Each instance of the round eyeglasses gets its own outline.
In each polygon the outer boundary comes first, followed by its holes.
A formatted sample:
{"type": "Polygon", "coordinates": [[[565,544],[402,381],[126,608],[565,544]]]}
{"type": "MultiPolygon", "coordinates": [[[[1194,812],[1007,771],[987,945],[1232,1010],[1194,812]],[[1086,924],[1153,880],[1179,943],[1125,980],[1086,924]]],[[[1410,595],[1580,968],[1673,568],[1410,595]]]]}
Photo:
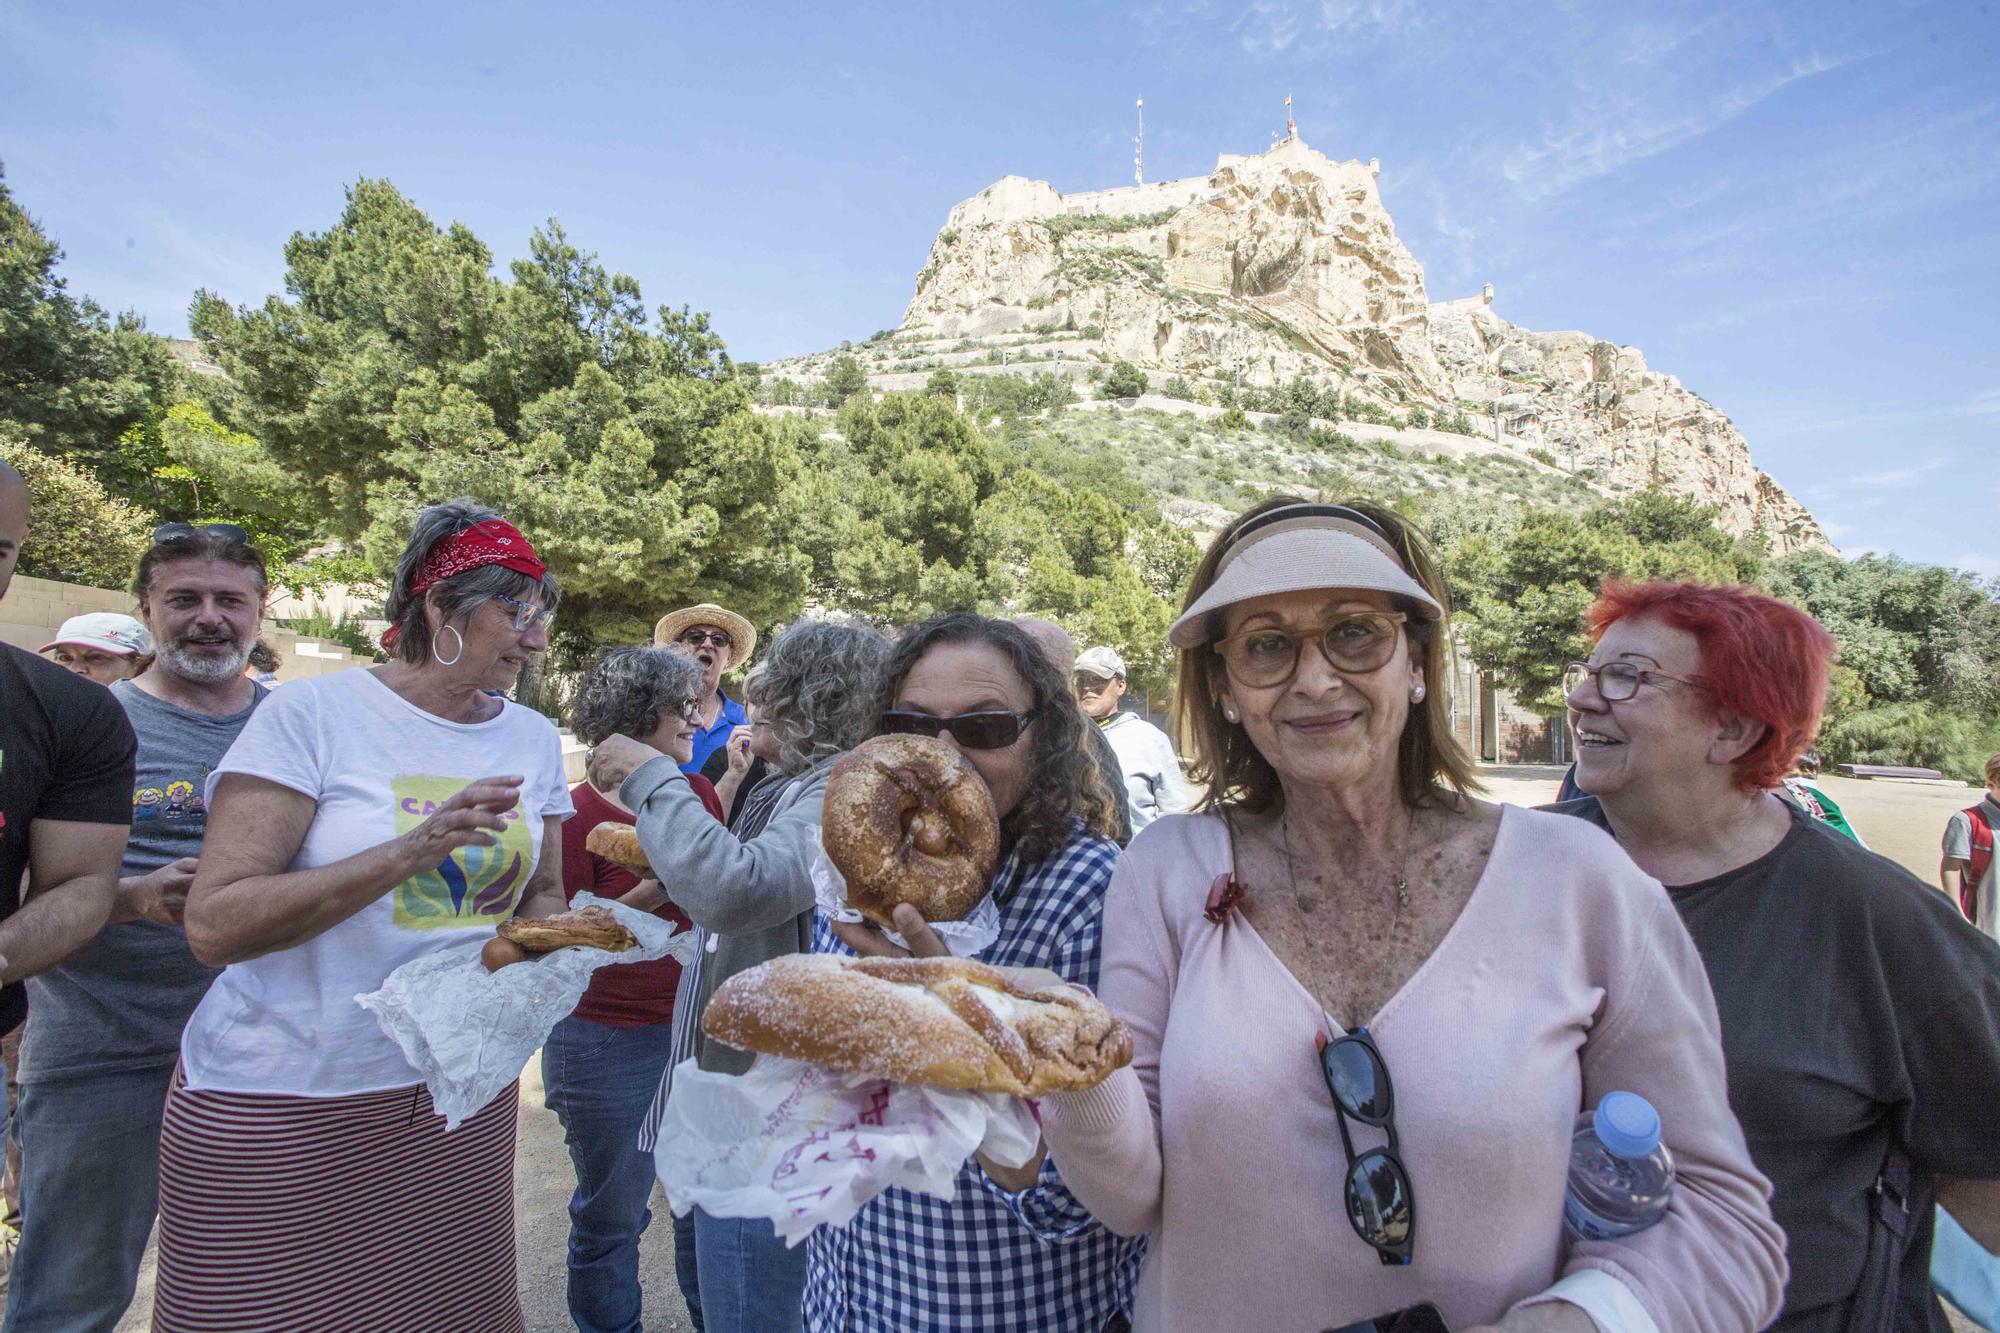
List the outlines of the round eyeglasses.
{"type": "Polygon", "coordinates": [[[1247,688],[1264,688],[1288,683],[1296,675],[1304,642],[1314,641],[1334,669],[1351,674],[1367,674],[1382,669],[1391,659],[1408,614],[1400,612],[1364,612],[1345,615],[1318,629],[1294,631],[1278,627],[1259,627],[1219,640],[1213,646],[1233,682],[1247,688]]]}

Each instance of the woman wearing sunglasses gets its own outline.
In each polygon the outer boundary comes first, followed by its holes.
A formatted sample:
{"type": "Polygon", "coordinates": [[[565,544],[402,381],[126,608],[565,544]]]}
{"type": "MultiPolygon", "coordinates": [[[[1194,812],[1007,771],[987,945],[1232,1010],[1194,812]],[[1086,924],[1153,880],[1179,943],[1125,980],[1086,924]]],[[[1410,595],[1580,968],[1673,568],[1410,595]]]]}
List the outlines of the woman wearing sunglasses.
{"type": "MultiPolygon", "coordinates": [[[[999,939],[978,956],[995,965],[1047,969],[1072,982],[1093,986],[1097,979],[1103,899],[1115,858],[1116,807],[1065,669],[1016,625],[964,612],[935,616],[903,634],[884,671],[880,730],[944,737],[957,746],[986,782],[1000,817],[1003,854],[990,888],[1002,922],[999,939]]],[[[820,1229],[807,1241],[806,1327],[872,1333],[971,1329],[1093,1333],[1123,1325],[1140,1245],[1111,1233],[1080,1205],[1044,1154],[1016,1171],[976,1158],[966,1163],[949,1202],[893,1187],[865,1206],[847,1227],[820,1229]]],[[[873,926],[835,924],[822,917],[814,935],[817,952],[902,953],[873,926]]],[[[894,913],[899,932],[919,955],[946,952],[916,910],[905,903],[894,913]]]]}
{"type": "Polygon", "coordinates": [[[1600,835],[1580,836],[1554,816],[1474,800],[1471,765],[1449,731],[1444,583],[1418,534],[1388,509],[1274,499],[1243,514],[1211,544],[1170,637],[1180,654],[1179,709],[1208,791],[1198,812],[1149,825],[1121,860],[1105,909],[1103,998],[1134,1030],[1134,1064],[1094,1090],[1048,1097],[1041,1105],[1052,1154],[1081,1203],[1122,1234],[1153,1233],[1134,1327],[1325,1329],[1432,1302],[1455,1330],[1669,1333],[1758,1329],[1778,1308],[1784,1245],[1728,1104],[1716,1020],[1699,959],[1663,892],[1600,835]],[[1570,1143],[1578,1112],[1616,1089],[1639,1091],[1658,1107],[1679,1174],[1671,1213],[1653,1228],[1615,1242],[1564,1245],[1562,1217],[1570,1143]]]}

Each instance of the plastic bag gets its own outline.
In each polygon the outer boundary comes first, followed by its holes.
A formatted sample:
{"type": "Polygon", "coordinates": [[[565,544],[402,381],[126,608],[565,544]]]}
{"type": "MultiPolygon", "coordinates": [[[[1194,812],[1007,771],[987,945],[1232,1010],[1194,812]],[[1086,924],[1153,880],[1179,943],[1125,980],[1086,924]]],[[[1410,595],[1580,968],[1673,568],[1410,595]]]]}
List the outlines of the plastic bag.
{"type": "Polygon", "coordinates": [[[683,1216],[696,1205],[713,1216],[768,1218],[788,1245],[795,1245],[819,1225],[843,1225],[881,1191],[895,1185],[944,1198],[954,1198],[960,1167],[977,1150],[1010,1169],[1031,1161],[1041,1137],[1031,1104],[1009,1095],[901,1084],[762,1054],[743,1076],[703,1071],[690,1059],[675,1069],[655,1148],[656,1171],[675,1212],[683,1216]]]}
{"type": "Polygon", "coordinates": [[[585,891],[576,894],[571,907],[600,906],[610,911],[639,941],[635,948],[617,952],[582,946],[563,948],[489,973],[479,959],[484,937],[416,958],[393,971],[376,991],[354,997],[357,1004],[370,1011],[428,1087],[437,1110],[445,1116],[447,1132],[484,1107],[512,1083],[558,1021],[572,1013],[597,968],[673,956],[684,963],[693,957],[694,935],[661,918],[585,891]]]}
{"type": "MultiPolygon", "coordinates": [[[[982,897],[971,913],[962,921],[941,921],[927,923],[951,955],[959,957],[973,957],[998,940],[1000,928],[998,912],[989,894],[982,897]]],[[[867,921],[863,914],[849,906],[845,879],[821,848],[816,854],[811,872],[817,908],[831,920],[850,923],[867,921]]],[[[907,948],[907,943],[899,933],[884,928],[884,936],[899,947],[907,948]]]]}

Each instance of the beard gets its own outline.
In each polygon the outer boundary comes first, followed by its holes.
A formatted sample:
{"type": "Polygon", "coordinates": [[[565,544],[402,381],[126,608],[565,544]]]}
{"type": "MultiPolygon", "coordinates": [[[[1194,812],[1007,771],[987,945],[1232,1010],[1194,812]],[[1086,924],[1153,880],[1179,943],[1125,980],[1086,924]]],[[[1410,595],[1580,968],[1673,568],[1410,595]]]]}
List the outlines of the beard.
{"type": "Polygon", "coordinates": [[[195,683],[210,685],[222,683],[243,673],[253,645],[249,643],[230,644],[230,651],[221,655],[191,651],[186,640],[176,640],[161,651],[160,658],[172,673],[195,683]]]}

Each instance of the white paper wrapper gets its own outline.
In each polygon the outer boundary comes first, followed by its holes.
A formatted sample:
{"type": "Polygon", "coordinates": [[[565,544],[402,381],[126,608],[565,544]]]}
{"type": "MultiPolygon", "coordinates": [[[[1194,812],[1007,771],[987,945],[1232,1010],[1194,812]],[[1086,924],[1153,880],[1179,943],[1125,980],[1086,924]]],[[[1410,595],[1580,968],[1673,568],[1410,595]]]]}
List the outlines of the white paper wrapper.
{"type": "Polygon", "coordinates": [[[562,949],[489,973],[479,959],[484,938],[415,959],[391,972],[379,990],[355,997],[356,1003],[371,1011],[424,1081],[449,1130],[485,1106],[519,1076],[522,1068],[559,1020],[573,1012],[596,968],[673,956],[684,963],[694,956],[693,932],[677,932],[672,922],[584,891],[576,894],[571,907],[602,906],[611,912],[639,940],[636,948],[616,952],[580,946],[562,949]]]}
{"type": "Polygon", "coordinates": [[[1023,1166],[1034,1156],[1041,1132],[1028,1102],[1008,1095],[904,1085],[761,1054],[748,1072],[740,1076],[701,1071],[692,1059],[675,1068],[655,1150],[656,1171],[675,1212],[684,1215],[696,1205],[715,1216],[768,1218],[788,1245],[795,1245],[819,1225],[843,1225],[885,1188],[900,1186],[951,1199],[962,1164],[978,1149],[1007,1168],[1023,1166]]]}
{"type": "MultiPolygon", "coordinates": [[[[927,923],[951,955],[961,957],[973,957],[999,939],[1000,923],[997,909],[988,893],[964,920],[927,923]]],[[[851,923],[867,921],[863,914],[849,906],[845,879],[821,848],[816,854],[811,872],[817,907],[832,920],[851,923]]],[[[907,947],[907,943],[899,933],[885,929],[882,934],[899,947],[907,947]]]]}

